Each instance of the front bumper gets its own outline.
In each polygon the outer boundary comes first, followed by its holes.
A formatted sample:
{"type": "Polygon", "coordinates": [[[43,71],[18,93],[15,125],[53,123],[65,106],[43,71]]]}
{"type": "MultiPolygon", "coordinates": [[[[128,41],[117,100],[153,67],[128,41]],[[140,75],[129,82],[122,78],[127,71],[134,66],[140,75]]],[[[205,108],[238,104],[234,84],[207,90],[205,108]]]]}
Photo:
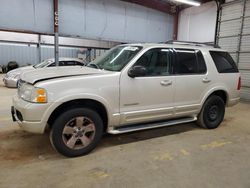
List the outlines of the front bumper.
{"type": "Polygon", "coordinates": [[[13,105],[11,108],[12,119],[18,123],[22,129],[28,132],[37,133],[41,134],[45,132],[45,129],[47,125],[47,121],[43,121],[43,115],[48,108],[48,104],[42,104],[30,103],[25,101],[21,99],[17,96],[16,95],[13,99],[13,105]]]}
{"type": "Polygon", "coordinates": [[[5,78],[4,76],[3,81],[6,87],[15,88],[17,88],[17,85],[18,79],[6,77],[5,78]]]}

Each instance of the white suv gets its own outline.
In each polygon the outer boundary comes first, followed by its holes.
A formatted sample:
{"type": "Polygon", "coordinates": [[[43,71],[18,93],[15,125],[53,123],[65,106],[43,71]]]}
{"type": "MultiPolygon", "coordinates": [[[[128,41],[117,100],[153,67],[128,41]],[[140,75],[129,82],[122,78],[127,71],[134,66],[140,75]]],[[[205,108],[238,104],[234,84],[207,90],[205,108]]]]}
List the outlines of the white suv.
{"type": "Polygon", "coordinates": [[[117,134],[196,121],[200,126],[210,129],[216,128],[223,120],[226,106],[233,106],[239,101],[240,75],[234,61],[228,53],[221,49],[196,43],[179,43],[174,42],[163,44],[129,44],[121,45],[111,49],[105,54],[85,67],[56,67],[49,69],[31,71],[21,75],[18,90],[18,95],[13,98],[12,117],[24,130],[35,133],[43,133],[49,129],[51,142],[55,149],[63,155],[72,157],[86,154],[95,148],[104,133],[117,134]]]}

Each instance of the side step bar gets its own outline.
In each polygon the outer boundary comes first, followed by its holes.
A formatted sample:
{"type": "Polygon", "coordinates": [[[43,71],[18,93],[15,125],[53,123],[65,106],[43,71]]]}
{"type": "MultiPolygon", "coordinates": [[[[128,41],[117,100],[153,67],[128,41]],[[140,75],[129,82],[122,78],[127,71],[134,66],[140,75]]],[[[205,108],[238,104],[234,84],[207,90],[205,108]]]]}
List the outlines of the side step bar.
{"type": "Polygon", "coordinates": [[[116,127],[109,127],[107,131],[108,133],[113,134],[119,134],[126,133],[130,132],[143,130],[157,128],[169,126],[178,124],[192,122],[197,120],[197,117],[186,117],[188,118],[183,118],[179,119],[164,121],[165,122],[149,123],[145,124],[133,125],[120,127],[114,128],[116,127]]]}

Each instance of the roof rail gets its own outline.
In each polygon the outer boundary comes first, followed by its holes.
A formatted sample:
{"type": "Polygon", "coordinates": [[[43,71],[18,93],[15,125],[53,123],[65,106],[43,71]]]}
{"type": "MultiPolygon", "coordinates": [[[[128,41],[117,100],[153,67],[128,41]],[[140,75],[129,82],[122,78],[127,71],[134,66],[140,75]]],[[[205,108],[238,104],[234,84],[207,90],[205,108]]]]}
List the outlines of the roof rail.
{"type": "Polygon", "coordinates": [[[211,46],[215,48],[220,48],[220,46],[216,45],[215,45],[212,43],[204,43],[198,42],[184,41],[172,40],[170,40],[164,43],[169,44],[176,44],[185,45],[200,46],[204,46],[202,47],[207,46],[211,46]]]}

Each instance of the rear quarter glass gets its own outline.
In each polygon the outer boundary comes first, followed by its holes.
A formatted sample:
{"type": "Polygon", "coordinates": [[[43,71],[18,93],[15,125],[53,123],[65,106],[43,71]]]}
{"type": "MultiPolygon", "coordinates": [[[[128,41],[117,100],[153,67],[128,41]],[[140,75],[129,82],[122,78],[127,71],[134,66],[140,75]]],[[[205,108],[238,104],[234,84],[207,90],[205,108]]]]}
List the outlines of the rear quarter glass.
{"type": "Polygon", "coordinates": [[[228,52],[218,51],[210,51],[210,54],[214,62],[218,72],[221,73],[237,73],[239,72],[237,67],[233,59],[228,52]]]}

